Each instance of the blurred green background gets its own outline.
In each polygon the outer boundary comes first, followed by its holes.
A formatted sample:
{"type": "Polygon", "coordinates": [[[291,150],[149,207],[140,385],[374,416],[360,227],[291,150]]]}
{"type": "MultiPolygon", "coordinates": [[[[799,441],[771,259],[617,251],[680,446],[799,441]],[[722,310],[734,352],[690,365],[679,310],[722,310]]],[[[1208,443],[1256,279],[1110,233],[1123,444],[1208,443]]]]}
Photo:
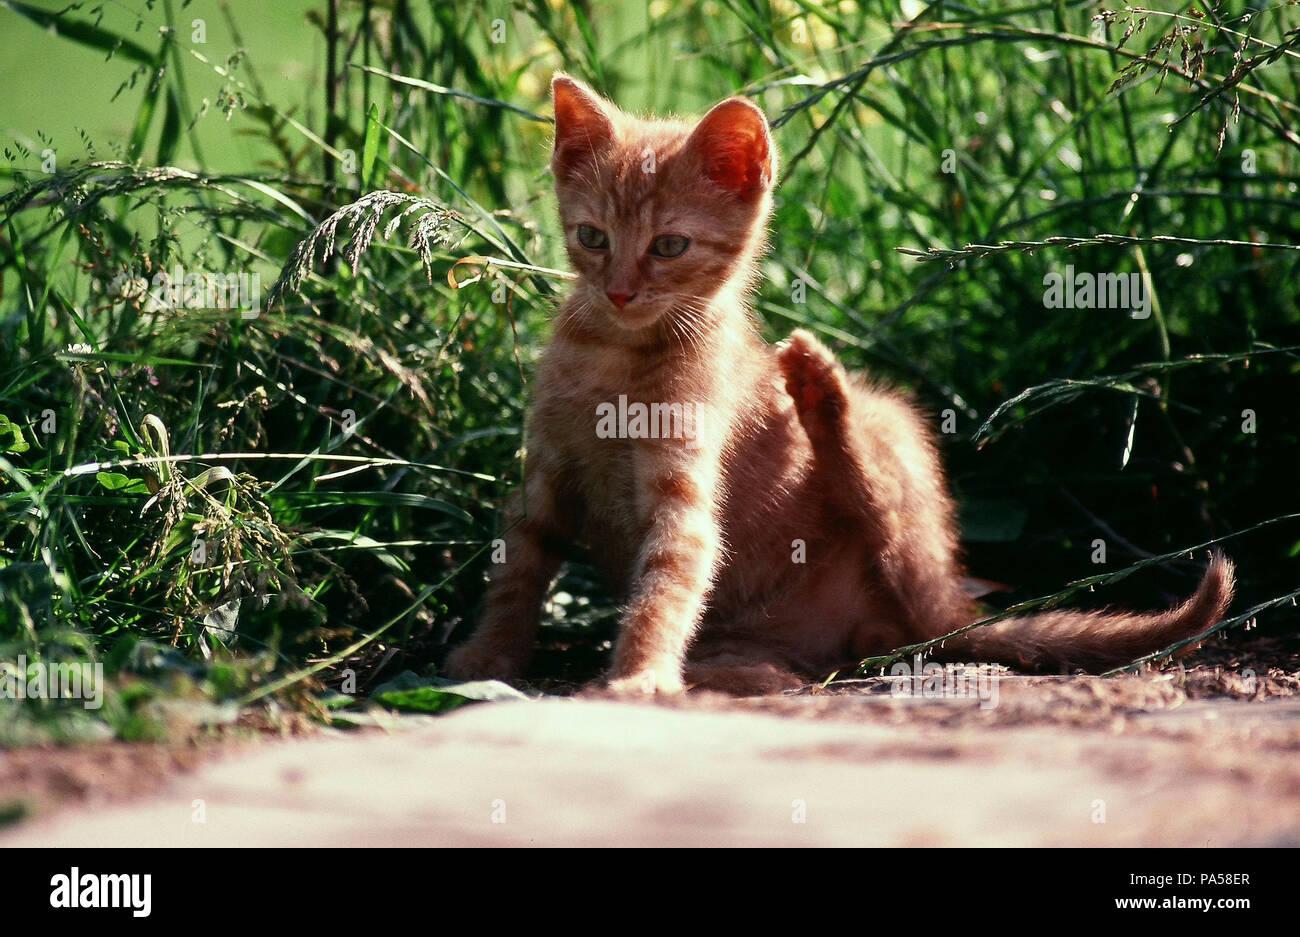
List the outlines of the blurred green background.
{"type": "MultiPolygon", "coordinates": [[[[11,8],[5,11],[5,27],[0,34],[0,81],[15,92],[7,96],[3,113],[5,135],[37,149],[41,131],[70,157],[87,155],[81,131],[109,156],[114,142],[124,144],[131,136],[140,104],[139,82],[118,94],[122,82],[130,82],[136,64],[120,54],[108,59],[103,51],[71,40],[54,28],[24,20],[11,8]]],[[[170,22],[191,48],[221,66],[237,48],[245,50],[270,98],[320,110],[324,100],[310,101],[303,89],[321,86],[325,45],[320,31],[308,24],[311,3],[222,3],[200,0],[190,3],[121,4],[85,5],[67,14],[156,53],[163,41],[159,28],[170,22]],[[190,42],[199,26],[201,20],[204,43],[190,42]]],[[[196,137],[211,168],[229,171],[248,167],[267,157],[257,136],[226,122],[217,105],[221,84],[192,69],[189,106],[197,113],[206,99],[214,112],[195,125],[196,137]]],[[[59,11],[59,4],[31,4],[35,8],[59,11]]],[[[155,145],[161,132],[161,121],[150,138],[155,145]]]]}

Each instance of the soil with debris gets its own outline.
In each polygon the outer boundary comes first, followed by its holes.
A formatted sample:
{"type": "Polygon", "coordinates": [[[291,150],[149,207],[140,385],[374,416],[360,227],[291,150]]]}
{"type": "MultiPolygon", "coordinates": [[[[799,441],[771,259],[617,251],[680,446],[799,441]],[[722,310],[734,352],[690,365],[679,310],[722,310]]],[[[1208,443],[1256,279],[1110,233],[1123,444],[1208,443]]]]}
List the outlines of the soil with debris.
{"type": "Polygon", "coordinates": [[[780,697],[735,699],[704,693],[645,704],[581,698],[473,705],[436,718],[384,716],[387,731],[320,730],[287,742],[181,746],[116,743],[56,750],[33,749],[0,753],[0,845],[548,844],[937,845],[1300,845],[1300,639],[1257,637],[1201,650],[1189,661],[1116,678],[998,674],[995,696],[904,697],[888,677],[851,680],[780,697]]]}

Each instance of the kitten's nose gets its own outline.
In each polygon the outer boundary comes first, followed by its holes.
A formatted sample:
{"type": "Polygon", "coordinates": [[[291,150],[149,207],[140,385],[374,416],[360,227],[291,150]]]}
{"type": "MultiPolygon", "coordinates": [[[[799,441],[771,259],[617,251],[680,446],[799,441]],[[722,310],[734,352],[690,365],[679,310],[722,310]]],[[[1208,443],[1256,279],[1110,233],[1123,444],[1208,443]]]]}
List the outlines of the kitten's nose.
{"type": "Polygon", "coordinates": [[[606,294],[610,301],[617,307],[621,309],[635,297],[636,293],[632,292],[616,290],[608,290],[606,294]]]}

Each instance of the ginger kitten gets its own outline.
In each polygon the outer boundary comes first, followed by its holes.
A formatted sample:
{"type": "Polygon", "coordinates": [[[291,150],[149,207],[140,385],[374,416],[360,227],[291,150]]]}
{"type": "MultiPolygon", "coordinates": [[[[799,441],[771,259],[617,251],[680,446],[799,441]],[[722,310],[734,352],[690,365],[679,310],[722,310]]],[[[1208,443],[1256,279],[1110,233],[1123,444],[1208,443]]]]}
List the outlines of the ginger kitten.
{"type": "MultiPolygon", "coordinates": [[[[954,510],[927,423],[907,399],[850,375],[812,334],[798,329],[777,349],[757,336],[747,301],[765,239],[778,160],[764,113],[744,98],[727,98],[697,123],[632,118],[573,78],[558,74],[552,84],[557,123],[552,166],[568,253],[578,276],[538,370],[528,430],[526,484],[510,501],[505,562],[495,567],[482,620],[470,640],[451,654],[445,670],[458,678],[520,677],[531,655],[544,597],[571,543],[582,542],[627,598],[608,685],[615,691],[674,693],[693,686],[755,694],[795,687],[873,654],[943,634],[974,620],[975,610],[962,588],[954,510]]],[[[1125,661],[1207,628],[1221,617],[1233,594],[1233,565],[1216,553],[1195,596],[1163,614],[1058,611],[1001,621],[947,643],[947,658],[1004,662],[1023,667],[1093,667],[1125,661]]]]}

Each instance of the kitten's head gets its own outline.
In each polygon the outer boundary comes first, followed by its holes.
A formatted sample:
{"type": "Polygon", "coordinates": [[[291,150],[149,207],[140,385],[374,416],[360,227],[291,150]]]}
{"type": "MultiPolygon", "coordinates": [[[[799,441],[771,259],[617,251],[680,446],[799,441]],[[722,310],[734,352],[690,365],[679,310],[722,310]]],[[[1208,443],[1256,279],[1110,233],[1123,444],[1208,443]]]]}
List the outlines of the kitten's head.
{"type": "Polygon", "coordinates": [[[569,256],[579,277],[578,291],[591,308],[628,330],[646,328],[673,310],[701,310],[726,284],[746,284],[752,275],[754,258],[762,246],[776,171],[776,153],[766,119],[757,107],[743,98],[725,99],[694,125],[674,120],[641,120],[626,114],[568,75],[556,75],[552,85],[556,116],[556,132],[552,166],[569,256]]]}

